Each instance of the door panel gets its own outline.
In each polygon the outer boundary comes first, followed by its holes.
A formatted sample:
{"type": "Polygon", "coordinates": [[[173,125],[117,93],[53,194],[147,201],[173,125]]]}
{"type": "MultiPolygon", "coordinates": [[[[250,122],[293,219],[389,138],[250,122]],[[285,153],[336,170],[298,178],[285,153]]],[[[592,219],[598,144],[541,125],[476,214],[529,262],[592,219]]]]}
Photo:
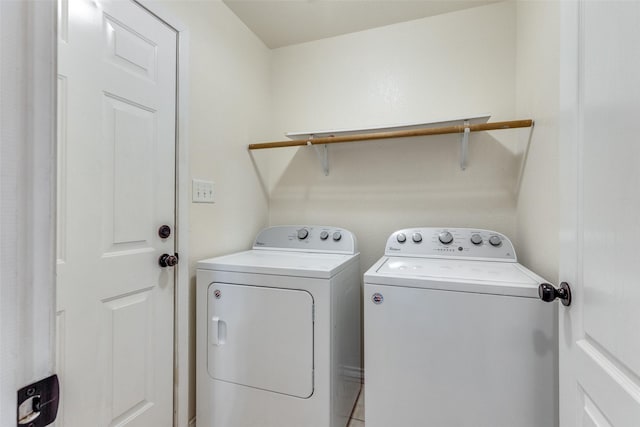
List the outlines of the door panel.
{"type": "Polygon", "coordinates": [[[130,249],[150,248],[157,233],[154,233],[154,223],[148,222],[152,215],[154,196],[153,156],[148,154],[155,152],[157,142],[154,134],[156,118],[154,111],[110,94],[104,94],[104,157],[108,166],[104,171],[104,181],[106,189],[103,218],[105,218],[105,243],[108,252],[119,252],[130,249]]]}
{"type": "Polygon", "coordinates": [[[313,298],[307,291],[298,290],[214,283],[208,288],[208,370],[212,378],[233,383],[303,398],[309,397],[313,392],[313,298]]]}
{"type": "Polygon", "coordinates": [[[110,338],[106,344],[109,356],[112,381],[110,389],[110,397],[112,401],[112,419],[116,419],[126,417],[132,413],[148,410],[156,400],[155,396],[153,364],[153,334],[154,314],[152,308],[154,303],[152,289],[147,289],[135,294],[114,298],[104,302],[102,330],[107,331],[110,338]]]}
{"type": "Polygon", "coordinates": [[[580,389],[579,393],[581,396],[583,404],[583,409],[581,423],[586,427],[611,427],[611,425],[606,419],[606,418],[595,404],[584,392],[584,390],[580,389]]]}
{"type": "Polygon", "coordinates": [[[598,412],[607,413],[607,416],[602,415],[609,420],[613,426],[637,426],[640,421],[640,405],[636,399],[638,391],[634,386],[633,382],[629,381],[626,374],[622,372],[611,357],[606,355],[586,339],[578,342],[575,362],[580,376],[578,394],[591,398],[591,403],[585,401],[585,408],[593,408],[588,411],[594,414],[598,412]]]}
{"type": "Polygon", "coordinates": [[[631,54],[640,42],[640,4],[636,2],[582,2],[564,4],[566,38],[570,41],[565,46],[563,99],[567,121],[561,142],[563,220],[561,278],[571,283],[576,298],[568,310],[561,306],[560,342],[561,426],[640,426],[640,341],[637,336],[640,325],[640,294],[637,243],[640,238],[638,215],[640,211],[640,171],[636,164],[640,156],[640,147],[635,142],[635,129],[631,126],[640,112],[640,56],[631,54]]]}
{"type": "Polygon", "coordinates": [[[59,175],[58,274],[57,303],[59,315],[59,371],[64,373],[61,383],[64,423],[57,426],[117,426],[170,427],[173,421],[173,312],[174,271],[158,267],[158,258],[163,253],[173,253],[175,233],[165,240],[158,236],[158,226],[165,224],[175,227],[175,150],[176,32],[131,0],[75,0],[60,3],[59,86],[63,91],[59,103],[59,175]]]}
{"type": "MultiPolygon", "coordinates": [[[[56,180],[57,184],[56,205],[56,215],[57,219],[56,230],[56,256],[58,265],[65,263],[67,249],[67,202],[66,198],[67,188],[66,172],[67,172],[66,158],[67,144],[67,124],[68,120],[67,99],[67,84],[66,77],[59,74],[57,80],[57,134],[56,138],[57,146],[57,161],[56,180]]],[[[59,34],[61,34],[61,28],[59,28],[59,34]]]]}
{"type": "Polygon", "coordinates": [[[133,29],[119,22],[113,17],[106,14],[104,15],[106,29],[105,33],[107,41],[107,60],[119,67],[135,75],[141,76],[148,79],[153,82],[156,82],[157,60],[156,42],[155,43],[133,29]]]}

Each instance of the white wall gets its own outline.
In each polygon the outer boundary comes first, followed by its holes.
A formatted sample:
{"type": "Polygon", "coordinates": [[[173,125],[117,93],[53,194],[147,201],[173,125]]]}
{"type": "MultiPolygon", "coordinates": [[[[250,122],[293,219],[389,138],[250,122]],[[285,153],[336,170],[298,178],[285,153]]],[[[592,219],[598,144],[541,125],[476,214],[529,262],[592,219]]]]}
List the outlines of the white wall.
{"type": "MultiPolygon", "coordinates": [[[[191,297],[190,360],[195,360],[195,263],[201,259],[249,248],[257,232],[267,224],[268,195],[262,186],[258,170],[246,148],[247,144],[264,137],[270,126],[267,114],[270,110],[269,65],[271,52],[221,1],[177,1],[163,2],[163,6],[185,25],[189,33],[189,115],[188,134],[190,153],[190,173],[192,178],[215,181],[215,204],[190,204],[190,245],[191,297]]],[[[190,417],[195,416],[195,365],[191,364],[190,378],[190,417]]]]}
{"type": "MultiPolygon", "coordinates": [[[[382,254],[385,239],[393,230],[408,226],[449,225],[493,228],[514,238],[522,261],[548,277],[555,269],[553,247],[545,246],[544,232],[554,233],[555,162],[553,129],[546,124],[553,95],[552,72],[553,51],[543,55],[551,61],[538,65],[536,60],[553,34],[535,32],[548,17],[545,6],[506,2],[269,51],[220,1],[169,1],[163,5],[188,27],[190,40],[189,142],[191,176],[216,182],[216,205],[191,204],[190,216],[190,261],[192,277],[196,260],[248,248],[257,231],[267,223],[337,224],[353,230],[359,236],[364,270],[382,254]],[[537,122],[521,187],[518,183],[521,157],[530,134],[528,129],[472,134],[468,170],[458,169],[458,135],[338,145],[330,148],[331,174],[325,178],[311,149],[284,149],[247,153],[246,144],[280,138],[286,131],[372,126],[486,112],[493,114],[491,121],[533,117],[537,122]],[[535,210],[545,203],[551,209],[535,210]],[[546,10],[543,14],[529,14],[535,10],[546,10]]],[[[189,413],[194,415],[195,395],[192,388],[189,413]]]]}
{"type": "MultiPolygon", "coordinates": [[[[385,239],[394,230],[405,226],[438,225],[484,227],[498,230],[514,238],[522,261],[549,278],[557,269],[553,262],[556,246],[543,236],[558,234],[554,214],[556,191],[553,128],[553,69],[553,51],[544,53],[545,42],[552,43],[554,35],[545,29],[550,6],[506,2],[269,51],[219,0],[166,2],[166,8],[187,26],[190,36],[189,144],[191,177],[216,181],[216,205],[191,204],[190,216],[190,271],[198,259],[248,248],[257,231],[267,223],[337,224],[353,230],[359,236],[364,270],[382,254],[385,239]],[[325,178],[311,149],[284,149],[247,153],[247,143],[280,138],[285,131],[366,126],[442,118],[486,112],[493,114],[491,121],[533,117],[537,123],[520,187],[518,181],[522,153],[530,134],[529,129],[472,134],[468,170],[458,169],[459,136],[433,137],[331,146],[331,175],[325,178]],[[536,63],[539,54],[548,62],[536,63]]],[[[192,388],[189,414],[194,415],[195,395],[192,388]]]]}
{"type": "Polygon", "coordinates": [[[559,85],[560,2],[518,1],[517,6],[517,116],[533,117],[536,121],[527,156],[517,203],[517,234],[519,257],[523,263],[553,283],[558,283],[559,238],[559,220],[558,143],[559,85]]]}
{"type": "MultiPolygon", "coordinates": [[[[517,202],[516,223],[519,257],[521,262],[555,285],[559,284],[559,180],[558,135],[560,52],[560,1],[517,1],[517,68],[516,73],[517,89],[516,98],[518,115],[534,117],[536,121],[529,143],[522,173],[521,185],[517,202]]],[[[558,420],[559,409],[557,405],[553,409],[558,420]]],[[[551,368],[558,372],[558,361],[551,368]]]]}
{"type": "Polygon", "coordinates": [[[16,425],[16,393],[18,389],[52,374],[54,365],[55,273],[54,237],[55,233],[55,26],[55,2],[0,1],[0,426],[16,425]]]}
{"type": "MultiPolygon", "coordinates": [[[[427,120],[487,112],[492,114],[491,121],[515,119],[516,25],[516,3],[504,2],[274,50],[272,72],[274,132],[281,135],[289,131],[348,128],[427,120]]],[[[461,171],[458,164],[459,135],[334,145],[330,147],[331,176],[323,176],[315,153],[309,148],[277,149],[256,156],[272,156],[270,218],[272,224],[295,223],[339,225],[354,231],[359,239],[364,270],[382,255],[386,237],[396,229],[412,226],[465,226],[491,228],[516,238],[516,192],[522,148],[517,136],[529,130],[517,130],[472,134],[468,170],[461,171]]]]}

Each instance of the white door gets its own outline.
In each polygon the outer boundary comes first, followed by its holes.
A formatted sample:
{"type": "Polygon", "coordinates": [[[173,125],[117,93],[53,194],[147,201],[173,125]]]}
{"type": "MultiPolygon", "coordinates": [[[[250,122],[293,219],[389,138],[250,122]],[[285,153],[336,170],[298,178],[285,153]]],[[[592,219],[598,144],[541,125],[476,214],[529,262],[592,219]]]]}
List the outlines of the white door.
{"type": "Polygon", "coordinates": [[[58,426],[70,427],[133,426],[156,427],[171,426],[173,419],[173,320],[174,268],[161,268],[157,262],[162,253],[174,253],[174,234],[162,239],[157,231],[163,223],[174,229],[175,207],[175,144],[176,32],[134,2],[119,0],[61,0],[59,31],[59,109],[57,346],[58,372],[61,378],[62,404],[58,426]]]}
{"type": "Polygon", "coordinates": [[[570,308],[560,307],[560,427],[587,426],[640,427],[640,253],[637,246],[640,241],[640,149],[637,136],[637,123],[640,116],[640,2],[581,1],[564,3],[563,8],[563,43],[561,139],[562,217],[561,239],[562,243],[561,278],[572,285],[574,301],[570,308]]]}
{"type": "Polygon", "coordinates": [[[210,376],[215,379],[254,388],[306,399],[313,394],[314,377],[313,338],[314,334],[313,301],[311,294],[303,290],[274,288],[220,283],[212,283],[207,291],[208,309],[208,333],[207,368],[210,376]]]}

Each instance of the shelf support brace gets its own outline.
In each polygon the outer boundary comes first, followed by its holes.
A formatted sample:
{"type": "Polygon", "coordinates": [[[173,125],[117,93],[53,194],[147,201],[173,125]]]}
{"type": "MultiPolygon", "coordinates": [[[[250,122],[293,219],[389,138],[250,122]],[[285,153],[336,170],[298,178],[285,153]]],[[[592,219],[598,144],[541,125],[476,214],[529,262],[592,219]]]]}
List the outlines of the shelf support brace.
{"type": "Polygon", "coordinates": [[[464,120],[464,132],[461,137],[460,154],[460,167],[463,171],[467,168],[468,147],[470,131],[469,122],[468,120],[464,120]]]}
{"type": "Polygon", "coordinates": [[[307,141],[307,145],[313,147],[317,154],[320,160],[323,171],[325,176],[329,176],[328,146],[327,144],[323,144],[322,149],[313,144],[312,142],[314,135],[310,135],[307,141]]]}

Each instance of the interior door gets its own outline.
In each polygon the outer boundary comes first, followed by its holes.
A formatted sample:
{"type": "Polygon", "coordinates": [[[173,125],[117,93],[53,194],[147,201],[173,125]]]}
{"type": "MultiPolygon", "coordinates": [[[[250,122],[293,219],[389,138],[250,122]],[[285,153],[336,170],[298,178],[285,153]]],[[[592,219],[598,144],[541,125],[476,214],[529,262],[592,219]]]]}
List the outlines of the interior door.
{"type": "Polygon", "coordinates": [[[175,154],[176,32],[133,1],[82,0],[60,1],[58,98],[59,142],[58,176],[57,365],[61,379],[62,405],[58,426],[71,427],[131,425],[153,427],[171,426],[173,419],[173,318],[174,272],[172,268],[160,268],[158,260],[162,253],[174,254],[174,233],[165,238],[159,237],[159,227],[165,224],[174,229],[175,205],[175,154]]]}
{"type": "Polygon", "coordinates": [[[574,302],[570,308],[560,307],[560,408],[561,426],[636,427],[640,425],[640,270],[638,246],[640,239],[640,151],[635,124],[640,113],[640,57],[637,53],[640,42],[640,2],[579,1],[563,4],[563,40],[561,149],[562,207],[562,243],[561,278],[573,286],[574,302]]]}

